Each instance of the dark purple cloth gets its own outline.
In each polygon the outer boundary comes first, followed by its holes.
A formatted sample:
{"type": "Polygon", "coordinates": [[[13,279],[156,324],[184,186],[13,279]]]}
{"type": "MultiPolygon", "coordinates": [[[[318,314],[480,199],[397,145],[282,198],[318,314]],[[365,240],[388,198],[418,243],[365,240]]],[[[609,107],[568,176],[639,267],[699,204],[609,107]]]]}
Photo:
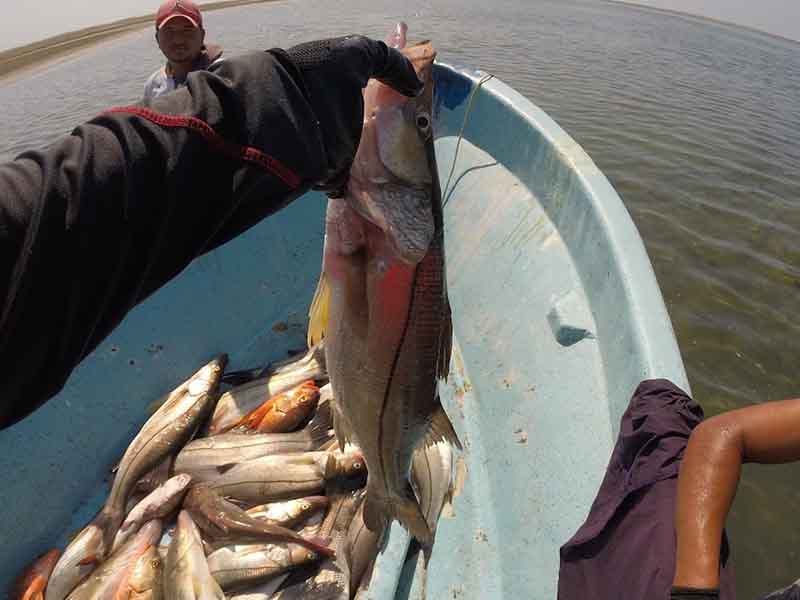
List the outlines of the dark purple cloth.
{"type": "MultiPolygon", "coordinates": [[[[668,600],[675,566],[675,549],[674,514],[678,471],[691,431],[704,417],[701,407],[684,392],[667,379],[645,380],[638,386],[621,421],[620,432],[603,481],[585,522],[573,537],[560,549],[558,600],[668,600]]],[[[733,573],[728,550],[727,537],[723,535],[720,600],[735,600],[733,573]]]]}
{"type": "Polygon", "coordinates": [[[760,600],[800,600],[800,580],[785,588],[771,593],[760,598],[760,600]]]}

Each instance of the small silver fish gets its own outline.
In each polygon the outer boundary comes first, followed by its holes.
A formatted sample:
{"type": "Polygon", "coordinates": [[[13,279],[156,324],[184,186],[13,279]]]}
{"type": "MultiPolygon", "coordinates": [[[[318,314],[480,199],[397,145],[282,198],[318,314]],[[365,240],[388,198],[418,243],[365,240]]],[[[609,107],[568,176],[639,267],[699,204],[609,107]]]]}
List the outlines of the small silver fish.
{"type": "Polygon", "coordinates": [[[384,531],[373,531],[366,527],[363,517],[364,504],[363,503],[363,495],[359,500],[358,509],[348,528],[345,549],[345,554],[349,567],[351,596],[359,588],[378,554],[384,531]]]}
{"type": "Polygon", "coordinates": [[[163,573],[163,560],[155,546],[150,546],[146,552],[139,558],[132,571],[127,583],[127,590],[123,589],[118,597],[128,600],[163,600],[163,587],[162,583],[163,573]]]}
{"type": "Polygon", "coordinates": [[[316,413],[305,428],[297,432],[276,434],[262,433],[243,434],[239,433],[228,433],[196,439],[186,445],[177,455],[174,465],[174,473],[190,473],[196,482],[209,481],[218,477],[220,467],[271,455],[304,452],[317,449],[321,444],[331,439],[332,433],[331,405],[327,402],[320,405],[316,413]]]}
{"type": "Polygon", "coordinates": [[[163,577],[164,600],[225,600],[225,595],[210,572],[199,531],[189,515],[186,511],[180,511],[178,518],[178,523],[165,561],[163,577]]]}
{"type": "Polygon", "coordinates": [[[128,590],[129,579],[140,557],[153,547],[160,537],[162,525],[159,520],[149,522],[142,527],[138,533],[99,567],[69,595],[67,600],[113,600],[119,597],[126,597],[121,590],[128,590]]]}
{"type": "Polygon", "coordinates": [[[103,530],[102,557],[108,554],[124,517],[124,509],[129,497],[140,478],[153,469],[168,456],[178,451],[194,434],[200,424],[206,419],[213,408],[221,375],[227,362],[227,356],[223,355],[209,362],[171,393],[167,401],[149,418],[127,449],[121,461],[110,493],[103,508],[95,519],[95,523],[103,530]]]}
{"type": "Polygon", "coordinates": [[[431,531],[435,533],[440,515],[443,509],[452,499],[453,473],[453,451],[451,445],[443,440],[437,443],[417,448],[412,458],[411,479],[412,486],[419,500],[421,509],[431,531]]]}
{"type": "Polygon", "coordinates": [[[323,598],[327,600],[350,600],[350,580],[349,567],[345,549],[348,531],[364,492],[345,489],[336,483],[331,483],[327,490],[330,501],[330,507],[317,534],[331,540],[331,546],[337,550],[336,558],[324,558],[314,576],[293,583],[290,576],[286,586],[275,596],[279,600],[290,600],[312,598],[323,598]]]}
{"type": "Polygon", "coordinates": [[[289,573],[284,573],[274,577],[268,581],[264,583],[249,587],[247,592],[238,593],[229,596],[229,600],[270,600],[276,593],[289,575],[289,573]]]}
{"type": "MultiPolygon", "coordinates": [[[[256,379],[274,375],[284,375],[316,363],[324,369],[325,365],[324,341],[309,349],[305,353],[301,351],[294,353],[286,359],[271,362],[265,367],[228,372],[223,375],[222,383],[232,386],[239,386],[256,379]]],[[[320,379],[326,377],[322,375],[320,379]]]]}
{"type": "Polygon", "coordinates": [[[103,541],[103,532],[93,521],[83,529],[77,535],[68,545],[53,569],[45,593],[45,600],[63,600],[85,579],[93,572],[102,559],[101,552],[103,541]]]}
{"type": "Polygon", "coordinates": [[[291,543],[269,543],[267,544],[240,544],[220,548],[208,556],[208,564],[210,571],[224,591],[262,583],[295,568],[312,562],[318,559],[319,555],[305,547],[291,543]]]}
{"type": "Polygon", "coordinates": [[[180,474],[171,478],[144,498],[130,511],[117,532],[112,548],[112,552],[138,531],[142,524],[152,520],[165,518],[174,512],[181,503],[191,481],[191,476],[187,474],[180,474]]]}
{"type": "Polygon", "coordinates": [[[333,551],[327,547],[325,540],[309,539],[304,538],[291,529],[252,517],[238,506],[224,498],[205,484],[192,486],[184,503],[184,508],[191,516],[195,523],[203,533],[205,541],[226,545],[242,540],[242,543],[253,542],[294,542],[322,555],[333,555],[333,551]]]}
{"type": "Polygon", "coordinates": [[[269,522],[286,527],[293,527],[307,520],[310,516],[326,509],[329,504],[328,498],[324,496],[310,496],[293,500],[258,505],[249,509],[245,512],[255,519],[263,519],[269,522]]]}

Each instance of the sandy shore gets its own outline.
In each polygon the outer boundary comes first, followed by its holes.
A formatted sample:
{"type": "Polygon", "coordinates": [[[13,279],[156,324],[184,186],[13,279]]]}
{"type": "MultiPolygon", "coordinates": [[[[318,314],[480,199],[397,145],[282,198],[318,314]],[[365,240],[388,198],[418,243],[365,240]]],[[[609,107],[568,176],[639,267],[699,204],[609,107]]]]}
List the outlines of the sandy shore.
{"type": "MultiPolygon", "coordinates": [[[[55,36],[23,46],[0,52],[0,80],[19,74],[23,71],[52,61],[99,42],[111,39],[148,26],[153,26],[155,15],[150,14],[142,16],[124,19],[55,36]]],[[[274,1],[276,0],[223,0],[199,5],[203,12],[230,7],[274,1]]]]}

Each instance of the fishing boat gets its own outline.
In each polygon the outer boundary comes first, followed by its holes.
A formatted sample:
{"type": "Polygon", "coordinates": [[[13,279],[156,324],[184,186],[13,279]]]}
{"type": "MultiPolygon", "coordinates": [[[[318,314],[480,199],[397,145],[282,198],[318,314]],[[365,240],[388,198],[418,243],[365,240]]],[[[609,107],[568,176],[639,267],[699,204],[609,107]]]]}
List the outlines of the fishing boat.
{"type": "MultiPolygon", "coordinates": [[[[557,585],[558,549],[583,522],[603,476],[621,416],[636,385],[645,378],[665,377],[690,390],[668,314],[642,240],[618,194],[583,149],[538,107],[495,77],[439,63],[435,67],[436,95],[434,116],[437,155],[444,200],[447,277],[454,322],[454,347],[449,377],[440,394],[465,449],[458,454],[453,507],[442,516],[427,571],[418,555],[409,553],[408,535],[395,523],[375,567],[367,598],[553,599],[557,585]]],[[[107,494],[112,468],[149,414],[149,405],[215,355],[226,351],[233,370],[287,357],[285,352],[304,347],[308,307],[319,275],[326,201],[321,194],[311,193],[233,241],[195,261],[185,272],[134,310],[103,344],[78,367],[61,393],[26,420],[0,433],[0,469],[7,481],[0,489],[0,589],[4,589],[28,561],[50,547],[62,545],[97,512],[107,494]]]]}

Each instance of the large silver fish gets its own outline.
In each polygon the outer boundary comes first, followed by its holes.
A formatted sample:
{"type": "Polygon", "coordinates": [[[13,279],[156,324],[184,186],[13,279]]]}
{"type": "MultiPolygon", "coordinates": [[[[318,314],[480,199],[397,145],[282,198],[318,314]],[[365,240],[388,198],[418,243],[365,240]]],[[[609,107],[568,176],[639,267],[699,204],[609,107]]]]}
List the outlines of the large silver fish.
{"type": "MultiPolygon", "coordinates": [[[[445,438],[458,446],[458,440],[438,397],[438,380],[447,376],[451,351],[451,319],[445,277],[443,210],[433,142],[432,115],[434,49],[429,42],[403,48],[425,86],[420,96],[408,99],[375,80],[365,88],[365,115],[361,138],[344,198],[328,200],[322,274],[310,312],[309,345],[325,336],[326,362],[335,400],[334,426],[340,445],[351,439],[361,448],[368,466],[368,480],[364,511],[364,522],[373,531],[381,531],[387,522],[397,518],[423,545],[431,545],[433,537],[407,479],[413,450],[425,439],[429,443],[445,438]]],[[[398,48],[405,45],[405,29],[394,35],[398,48]]]]}
{"type": "Polygon", "coordinates": [[[332,422],[330,402],[325,402],[318,407],[317,412],[306,427],[299,431],[279,434],[261,433],[246,434],[236,433],[226,433],[194,440],[185,446],[177,455],[174,465],[174,472],[191,474],[197,481],[207,481],[218,477],[220,467],[270,455],[310,451],[315,450],[330,438],[332,422]]]}
{"type": "Polygon", "coordinates": [[[358,452],[341,453],[337,452],[308,452],[310,453],[274,455],[246,461],[232,466],[206,484],[223,496],[232,498],[245,504],[253,505],[268,502],[291,499],[318,494],[324,490],[327,481],[338,478],[355,478],[363,476],[365,469],[362,455],[358,452]]]}
{"type": "Polygon", "coordinates": [[[128,600],[163,600],[163,586],[162,582],[163,570],[163,561],[156,546],[150,546],[146,552],[139,557],[127,582],[127,589],[123,589],[118,598],[128,600]],[[127,590],[128,596],[124,595],[127,590]]]}
{"type": "Polygon", "coordinates": [[[66,548],[52,571],[45,593],[45,600],[64,600],[72,590],[94,571],[100,560],[99,555],[103,545],[103,531],[93,521],[79,532],[66,548]]]}
{"type": "Polygon", "coordinates": [[[186,511],[180,511],[178,518],[178,523],[173,536],[165,562],[163,576],[163,592],[165,600],[225,600],[225,595],[211,574],[208,565],[199,531],[189,515],[186,511]]]}
{"type": "Polygon", "coordinates": [[[201,423],[210,415],[216,400],[219,381],[227,361],[227,356],[223,355],[209,362],[171,393],[166,401],[148,420],[128,447],[121,461],[105,505],[94,521],[103,531],[102,556],[109,552],[124,516],[125,506],[139,479],[159,465],[166,457],[177,452],[194,434],[201,423]]]}
{"type": "Polygon", "coordinates": [[[161,535],[162,523],[156,520],[148,522],[139,531],[136,536],[128,541],[124,545],[99,567],[80,585],[68,596],[68,600],[114,600],[128,597],[130,590],[129,582],[140,559],[150,548],[154,548],[161,535]]]}

